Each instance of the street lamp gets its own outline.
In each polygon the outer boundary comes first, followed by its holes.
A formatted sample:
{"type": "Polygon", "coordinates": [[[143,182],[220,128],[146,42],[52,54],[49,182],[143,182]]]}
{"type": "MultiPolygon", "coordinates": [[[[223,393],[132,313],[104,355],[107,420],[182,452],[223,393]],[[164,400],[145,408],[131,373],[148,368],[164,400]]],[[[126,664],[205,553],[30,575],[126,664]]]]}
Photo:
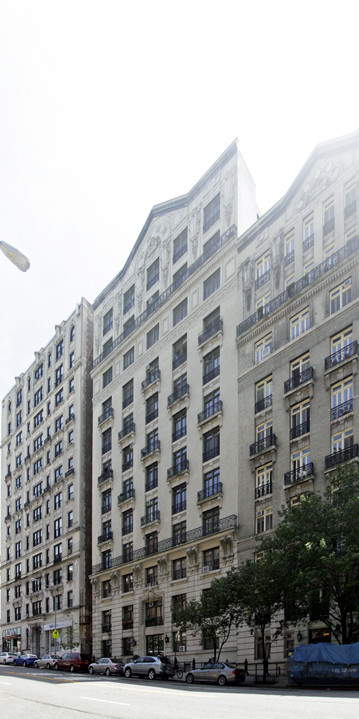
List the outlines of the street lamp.
{"type": "Polygon", "coordinates": [[[17,249],[4,241],[0,241],[0,248],[7,258],[19,269],[23,272],[26,272],[30,266],[30,262],[26,256],[21,252],[17,249]]]}

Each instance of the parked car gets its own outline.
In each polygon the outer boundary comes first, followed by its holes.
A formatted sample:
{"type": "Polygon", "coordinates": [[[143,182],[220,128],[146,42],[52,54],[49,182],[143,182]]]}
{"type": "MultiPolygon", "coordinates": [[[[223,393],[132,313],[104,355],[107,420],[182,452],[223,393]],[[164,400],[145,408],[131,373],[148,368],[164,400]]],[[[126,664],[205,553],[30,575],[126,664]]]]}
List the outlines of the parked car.
{"type": "Polygon", "coordinates": [[[33,666],[36,659],[37,659],[37,655],[35,654],[25,653],[18,656],[16,657],[15,664],[26,667],[24,666],[33,666]]]}
{"type": "Polygon", "coordinates": [[[15,653],[5,652],[0,652],[0,664],[15,664],[15,659],[16,661],[17,656],[15,653]]]}
{"type": "Polygon", "coordinates": [[[58,656],[50,653],[45,653],[41,658],[37,658],[34,663],[35,668],[45,668],[50,669],[54,667],[54,665],[59,658],[58,656]]]}
{"type": "Polygon", "coordinates": [[[112,674],[123,675],[124,663],[115,659],[107,658],[103,657],[96,662],[92,662],[89,666],[88,670],[91,675],[95,673],[100,674],[106,674],[108,677],[112,674]]]}
{"type": "Polygon", "coordinates": [[[54,664],[54,670],[69,670],[70,672],[79,671],[87,671],[90,663],[90,655],[77,652],[65,652],[61,657],[57,658],[54,664]]]}
{"type": "Polygon", "coordinates": [[[124,669],[124,675],[128,678],[133,675],[136,676],[147,677],[152,680],[161,677],[167,679],[174,676],[175,672],[175,668],[168,658],[162,655],[157,656],[143,656],[138,658],[131,662],[125,664],[124,669]]]}
{"type": "Polygon", "coordinates": [[[187,673],[186,677],[186,681],[189,685],[195,682],[214,682],[222,686],[226,685],[228,683],[240,683],[245,681],[245,671],[236,667],[234,664],[227,664],[220,662],[207,662],[202,668],[194,669],[187,673]]]}

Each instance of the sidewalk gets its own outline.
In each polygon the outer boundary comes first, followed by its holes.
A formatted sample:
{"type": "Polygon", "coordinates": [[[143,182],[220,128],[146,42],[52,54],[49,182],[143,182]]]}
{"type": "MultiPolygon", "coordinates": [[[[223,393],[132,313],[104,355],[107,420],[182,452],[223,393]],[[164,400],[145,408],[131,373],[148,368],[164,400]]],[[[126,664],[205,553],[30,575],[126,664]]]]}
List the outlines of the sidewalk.
{"type": "Polygon", "coordinates": [[[268,675],[266,683],[263,684],[261,680],[261,676],[257,676],[249,674],[247,675],[244,683],[237,686],[240,686],[267,689],[282,689],[288,687],[288,678],[286,674],[280,674],[277,676],[268,675]]]}

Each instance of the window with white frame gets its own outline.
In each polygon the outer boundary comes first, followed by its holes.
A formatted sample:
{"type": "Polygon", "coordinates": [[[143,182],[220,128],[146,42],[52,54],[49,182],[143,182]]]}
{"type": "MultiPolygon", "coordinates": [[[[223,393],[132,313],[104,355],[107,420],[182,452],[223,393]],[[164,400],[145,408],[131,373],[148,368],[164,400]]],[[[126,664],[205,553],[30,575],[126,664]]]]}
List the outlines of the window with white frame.
{"type": "Polygon", "coordinates": [[[347,305],[351,301],[352,297],[352,288],[351,277],[349,277],[339,285],[330,291],[330,313],[332,314],[338,311],[347,305]]]}
{"type": "Polygon", "coordinates": [[[331,339],[331,351],[334,356],[334,364],[339,361],[341,361],[343,357],[347,353],[350,357],[351,348],[353,340],[353,335],[352,326],[349,326],[344,330],[335,335],[331,339]]]}
{"type": "Polygon", "coordinates": [[[290,319],[290,338],[291,340],[295,339],[305,333],[310,327],[310,313],[309,306],[298,313],[290,319]]]}
{"type": "Polygon", "coordinates": [[[314,222],[313,213],[304,219],[303,224],[303,250],[305,251],[311,248],[314,244],[314,222]]]}
{"type": "Polygon", "coordinates": [[[327,235],[330,232],[334,230],[334,198],[332,195],[323,205],[323,237],[327,235]]]}
{"type": "Polygon", "coordinates": [[[310,401],[311,400],[307,399],[295,405],[291,409],[291,427],[290,438],[295,439],[309,432],[310,430],[310,401]]]}
{"type": "Polygon", "coordinates": [[[258,412],[272,405],[272,375],[269,375],[255,384],[255,412],[258,412]]]}
{"type": "Polygon", "coordinates": [[[272,352],[272,333],[269,333],[264,337],[257,341],[255,345],[255,360],[257,364],[261,362],[267,356],[272,352]]]}
{"type": "Polygon", "coordinates": [[[291,460],[292,470],[295,471],[296,475],[300,478],[307,475],[309,471],[310,459],[310,446],[301,448],[297,448],[291,452],[291,460]]]}
{"type": "Polygon", "coordinates": [[[337,383],[331,387],[331,419],[334,420],[339,419],[344,416],[353,411],[353,377],[350,377],[337,383]]]}
{"type": "Polygon", "coordinates": [[[257,499],[272,493],[272,463],[268,463],[262,466],[261,466],[256,469],[256,477],[255,498],[257,499]]]}
{"type": "Polygon", "coordinates": [[[352,446],[354,441],[353,426],[344,430],[336,433],[332,435],[331,446],[332,444],[332,453],[338,452],[344,449],[346,449],[352,446]]]}
{"type": "Polygon", "coordinates": [[[260,314],[261,314],[269,312],[270,308],[269,304],[270,302],[271,297],[270,292],[268,292],[256,301],[256,311],[260,314]]]}
{"type": "Polygon", "coordinates": [[[267,252],[259,258],[256,262],[256,272],[255,289],[257,289],[267,282],[268,282],[270,278],[271,258],[270,252],[267,252]]]}
{"type": "Polygon", "coordinates": [[[272,508],[273,507],[269,506],[262,509],[258,509],[256,512],[256,533],[260,534],[271,530],[273,526],[273,519],[272,508]]]}
{"type": "Polygon", "coordinates": [[[294,262],[295,248],[295,243],[294,228],[286,234],[284,239],[285,247],[284,261],[285,267],[293,262],[294,262]]]}
{"type": "Polygon", "coordinates": [[[266,438],[271,437],[273,429],[273,419],[269,419],[260,423],[256,427],[256,443],[263,443],[266,438]]]}

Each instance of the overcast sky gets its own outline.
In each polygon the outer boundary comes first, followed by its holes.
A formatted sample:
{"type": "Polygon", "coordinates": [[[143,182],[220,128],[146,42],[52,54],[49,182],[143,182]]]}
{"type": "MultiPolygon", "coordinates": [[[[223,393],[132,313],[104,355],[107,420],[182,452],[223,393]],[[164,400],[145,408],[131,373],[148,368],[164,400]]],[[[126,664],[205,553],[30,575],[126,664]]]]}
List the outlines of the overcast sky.
{"type": "Polygon", "coordinates": [[[153,205],[187,192],[233,140],[238,137],[242,153],[257,186],[257,202],[263,212],[282,197],[317,143],[355,131],[359,125],[357,74],[357,5],[353,0],[299,2],[223,0],[132,0],[0,0],[0,237],[21,249],[31,260],[31,269],[23,275],[0,254],[0,399],[13,387],[14,377],[27,369],[37,351],[54,336],[54,326],[69,316],[82,296],[92,302],[125,262],[153,205]]]}

